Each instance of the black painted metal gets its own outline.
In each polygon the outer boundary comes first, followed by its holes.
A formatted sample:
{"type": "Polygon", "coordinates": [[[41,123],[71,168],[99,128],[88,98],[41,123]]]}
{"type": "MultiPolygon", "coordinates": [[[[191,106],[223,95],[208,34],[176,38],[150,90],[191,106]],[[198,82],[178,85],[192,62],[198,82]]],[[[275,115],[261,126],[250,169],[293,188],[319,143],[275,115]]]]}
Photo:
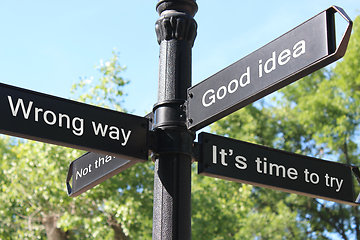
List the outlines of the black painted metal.
{"type": "Polygon", "coordinates": [[[195,159],[199,159],[199,173],[205,175],[277,189],[313,197],[321,197],[325,199],[358,206],[360,197],[353,203],[352,184],[350,176],[351,169],[359,182],[360,173],[357,167],[315,159],[204,133],[199,135],[200,143],[194,143],[194,131],[273,91],[278,89],[342,57],[345,53],[350,35],[352,23],[350,19],[342,9],[334,6],[323,12],[257,51],[191,88],[191,52],[196,37],[197,25],[193,18],[198,8],[195,0],[159,0],[156,7],[160,16],[155,27],[158,42],[160,46],[158,94],[158,100],[151,113],[143,117],[117,112],[6,85],[0,83],[0,133],[91,151],[70,164],[67,180],[68,196],[76,196],[140,161],[146,161],[150,152],[155,163],[154,179],[153,240],[184,240],[191,239],[191,164],[195,159]],[[275,66],[275,51],[278,64],[286,66],[267,79],[268,83],[249,85],[251,80],[256,74],[246,67],[253,67],[249,62],[261,65],[275,66]],[[334,13],[336,12],[343,16],[349,23],[337,49],[335,44],[334,13]],[[207,102],[212,109],[209,113],[201,106],[204,94],[210,88],[216,99],[225,102],[224,106],[207,102]],[[286,51],[294,51],[297,59],[301,54],[301,41],[307,42],[306,49],[311,52],[310,60],[306,58],[290,62],[291,54],[286,51]],[[249,88],[238,98],[224,99],[227,92],[234,93],[241,83],[249,88]],[[304,173],[302,183],[312,181],[311,188],[295,186],[291,182],[300,178],[300,173],[304,173]],[[325,188],[335,188],[335,192],[330,193],[317,186],[320,176],[325,177],[325,188]],[[260,160],[250,163],[241,155],[236,155],[238,151],[251,160],[263,157],[261,167],[260,160]],[[265,156],[273,161],[273,165],[264,166],[265,156]],[[238,174],[238,171],[251,170],[251,174],[238,174]],[[269,177],[267,173],[272,168],[277,172],[269,177]],[[317,173],[310,175],[310,168],[317,173]],[[287,178],[279,181],[273,178],[287,178]],[[72,186],[68,183],[73,178],[72,186]]]}
{"type": "Polygon", "coordinates": [[[136,164],[137,162],[119,158],[113,156],[88,152],[83,155],[70,163],[66,182],[67,186],[68,196],[75,197],[92,188],[115,175],[136,164]],[[72,178],[72,184],[69,183],[72,178]]]}
{"type": "Polygon", "coordinates": [[[200,144],[200,160],[198,166],[198,170],[199,174],[223,179],[232,181],[254,185],[316,198],[321,198],[327,200],[349,205],[358,206],[360,202],[355,199],[352,176],[352,172],[356,173],[359,172],[358,167],[314,158],[283,151],[215,135],[206,133],[199,134],[200,144]]]}
{"type": "Polygon", "coordinates": [[[197,130],[208,125],[237,110],[305,76],[339,59],[345,54],[351,31],[352,25],[352,21],[341,8],[333,6],[259,49],[192,87],[188,89],[189,98],[187,107],[188,127],[192,130],[197,130]],[[348,25],[338,47],[336,49],[335,38],[334,13],[338,12],[348,22],[348,25]]]}
{"type": "Polygon", "coordinates": [[[148,119],[146,118],[94,106],[28,90],[0,83],[0,110],[1,114],[0,123],[0,133],[58,145],[94,152],[105,154],[110,154],[117,157],[137,161],[148,161],[148,119]],[[100,130],[100,123],[102,127],[100,130]]]}
{"type": "Polygon", "coordinates": [[[197,3],[192,0],[160,0],[157,5],[157,10],[160,16],[156,23],[155,29],[160,47],[158,101],[153,110],[153,129],[156,145],[153,150],[153,159],[155,160],[153,222],[153,239],[191,239],[191,181],[192,145],[195,135],[186,128],[186,113],[184,105],[187,98],[187,90],[191,85],[191,51],[196,35],[197,25],[193,18],[197,10],[197,3]]]}

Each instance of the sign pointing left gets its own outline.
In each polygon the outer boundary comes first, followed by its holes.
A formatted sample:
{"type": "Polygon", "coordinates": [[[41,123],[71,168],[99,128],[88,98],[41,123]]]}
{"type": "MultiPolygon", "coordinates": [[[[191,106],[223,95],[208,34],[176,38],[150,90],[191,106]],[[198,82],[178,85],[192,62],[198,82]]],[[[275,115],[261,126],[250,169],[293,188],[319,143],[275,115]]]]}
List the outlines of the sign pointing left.
{"type": "Polygon", "coordinates": [[[136,164],[138,162],[118,158],[113,156],[94,153],[88,152],[72,162],[70,164],[66,183],[67,185],[68,196],[75,197],[92,188],[104,181],[119,173],[136,164]],[[72,178],[72,183],[70,186],[70,181],[72,178]]]}
{"type": "Polygon", "coordinates": [[[52,96],[0,83],[0,110],[1,114],[0,123],[0,133],[63,146],[94,152],[111,155],[120,158],[137,161],[146,161],[148,157],[147,137],[148,135],[148,120],[146,118],[110,110],[52,96]]]}

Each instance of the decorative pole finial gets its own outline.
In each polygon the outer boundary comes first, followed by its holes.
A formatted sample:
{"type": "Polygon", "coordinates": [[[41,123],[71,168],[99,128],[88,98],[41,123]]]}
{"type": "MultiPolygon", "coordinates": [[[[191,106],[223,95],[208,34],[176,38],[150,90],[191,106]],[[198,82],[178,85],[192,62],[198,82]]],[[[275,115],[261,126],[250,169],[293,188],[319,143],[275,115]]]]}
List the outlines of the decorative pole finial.
{"type": "Polygon", "coordinates": [[[157,5],[156,8],[159,14],[160,15],[163,11],[168,9],[173,10],[178,10],[176,11],[187,13],[185,14],[192,16],[193,18],[198,9],[198,7],[196,3],[196,0],[159,0],[157,5]]]}
{"type": "Polygon", "coordinates": [[[172,40],[170,39],[184,40],[188,42],[193,46],[196,36],[197,24],[193,18],[197,11],[198,7],[195,0],[159,0],[157,6],[157,10],[160,16],[156,23],[155,30],[156,30],[158,43],[160,44],[162,40],[172,40]]]}

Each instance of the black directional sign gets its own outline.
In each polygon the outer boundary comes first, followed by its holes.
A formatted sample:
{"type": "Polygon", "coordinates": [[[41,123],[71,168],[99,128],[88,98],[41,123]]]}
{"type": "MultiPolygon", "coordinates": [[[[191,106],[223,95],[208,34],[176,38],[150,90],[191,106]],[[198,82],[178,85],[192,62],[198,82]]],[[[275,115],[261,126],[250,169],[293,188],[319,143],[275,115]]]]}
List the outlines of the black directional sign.
{"type": "Polygon", "coordinates": [[[93,152],[108,154],[121,158],[137,161],[143,161],[147,160],[148,154],[147,144],[148,126],[148,119],[132,115],[93,106],[48,95],[27,90],[3,84],[0,83],[0,133],[11,135],[63,146],[80,149],[93,152]]]}
{"type": "Polygon", "coordinates": [[[196,85],[188,89],[188,128],[192,130],[197,130],[265,96],[341,58],[345,53],[350,35],[352,23],[350,19],[342,9],[337,7],[331,7],[266,45],[196,85]],[[338,47],[336,47],[335,38],[335,32],[334,13],[339,12],[349,23],[344,35],[338,47]]]}
{"type": "Polygon", "coordinates": [[[79,158],[70,163],[67,179],[67,185],[68,195],[71,197],[75,197],[99,184],[104,181],[119,173],[136,164],[138,162],[119,158],[113,156],[88,152],[79,158]],[[72,184],[69,183],[72,178],[72,184]]]}
{"type": "Polygon", "coordinates": [[[200,160],[198,166],[198,170],[199,174],[252,185],[269,188],[302,195],[333,201],[340,203],[356,206],[360,204],[359,200],[355,200],[353,188],[353,183],[352,172],[358,177],[359,171],[358,167],[318,159],[269,148],[262,146],[205,133],[199,134],[200,148],[200,160]]]}

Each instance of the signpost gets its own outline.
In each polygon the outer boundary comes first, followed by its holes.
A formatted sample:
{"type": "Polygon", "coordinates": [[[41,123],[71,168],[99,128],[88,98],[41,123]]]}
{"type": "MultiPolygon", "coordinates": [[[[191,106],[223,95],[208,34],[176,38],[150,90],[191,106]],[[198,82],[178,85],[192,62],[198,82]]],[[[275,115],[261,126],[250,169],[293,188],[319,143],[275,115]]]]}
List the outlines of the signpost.
{"type": "Polygon", "coordinates": [[[190,130],[197,130],[210,124],[235,111],[303,77],[339,59],[344,55],[351,32],[351,20],[341,8],[335,7],[331,7],[252,53],[229,66],[194,86],[188,89],[188,104],[187,108],[188,126],[190,130]],[[336,47],[335,38],[335,28],[334,13],[339,12],[349,23],[343,37],[338,47],[336,47]]]}
{"type": "Polygon", "coordinates": [[[147,142],[148,128],[148,119],[124,113],[114,111],[81,103],[11,86],[0,83],[0,110],[1,114],[0,123],[0,133],[44,142],[83,150],[112,155],[120,158],[124,158],[135,161],[146,161],[148,156],[147,142]]]}
{"type": "MultiPolygon", "coordinates": [[[[244,183],[307,196],[315,198],[319,198],[344,204],[349,204],[355,206],[359,204],[354,195],[352,169],[358,169],[357,167],[318,159],[300,155],[249,143],[215,135],[206,133],[199,134],[200,148],[200,158],[198,166],[198,173],[202,175],[214,177],[237,182],[244,183]]],[[[357,174],[358,170],[355,170],[353,174],[357,174]]]]}
{"type": "Polygon", "coordinates": [[[84,155],[70,163],[66,182],[69,196],[74,197],[141,161],[148,160],[148,152],[152,150],[152,158],[155,162],[154,173],[153,239],[191,239],[191,165],[194,160],[199,160],[199,174],[290,192],[356,206],[360,205],[360,200],[354,198],[351,173],[359,180],[360,173],[357,167],[317,159],[281,151],[205,133],[199,134],[200,144],[194,144],[195,131],[281,88],[342,57],[345,53],[351,32],[352,22],[341,8],[332,7],[314,17],[256,51],[191,88],[191,52],[197,32],[197,24],[193,18],[197,11],[196,0],[159,0],[157,6],[159,17],[155,27],[160,48],[158,101],[154,106],[153,111],[144,117],[118,112],[23,89],[0,83],[0,133],[90,151],[84,155]],[[338,47],[335,42],[335,13],[338,13],[349,23],[338,47]]]}
{"type": "Polygon", "coordinates": [[[94,153],[89,152],[70,163],[67,179],[67,184],[68,196],[75,197],[99,184],[104,181],[119,173],[136,164],[138,162],[118,158],[113,156],[94,153]],[[72,178],[72,183],[70,186],[70,181],[72,178]]]}

